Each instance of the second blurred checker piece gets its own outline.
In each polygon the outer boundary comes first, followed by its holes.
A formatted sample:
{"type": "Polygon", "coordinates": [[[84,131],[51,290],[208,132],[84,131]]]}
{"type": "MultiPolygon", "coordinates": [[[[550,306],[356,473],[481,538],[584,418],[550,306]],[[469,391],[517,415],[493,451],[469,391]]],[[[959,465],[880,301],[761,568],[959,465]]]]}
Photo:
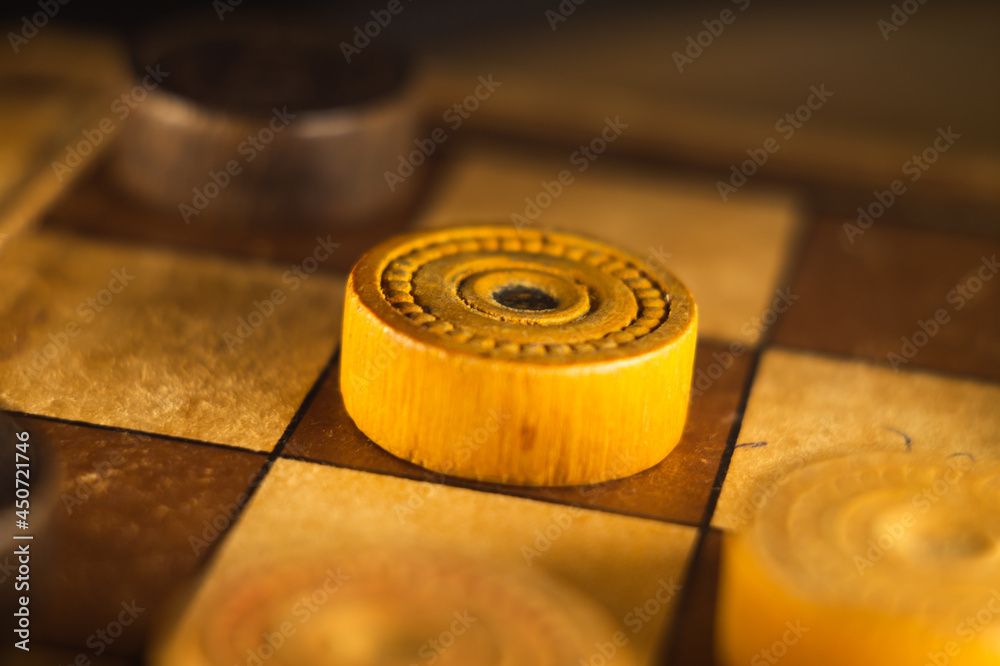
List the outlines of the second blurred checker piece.
{"type": "Polygon", "coordinates": [[[303,226],[360,225],[407,208],[417,187],[415,177],[389,191],[383,176],[417,134],[417,118],[408,63],[402,56],[370,48],[347,61],[337,47],[336,28],[257,18],[210,25],[200,19],[172,25],[147,36],[133,49],[135,72],[140,77],[151,68],[161,82],[137,108],[115,145],[110,169],[116,182],[135,197],[164,210],[176,210],[187,224],[303,226]]]}
{"type": "MultiPolygon", "coordinates": [[[[514,569],[489,560],[475,559],[445,550],[433,551],[410,545],[404,550],[363,550],[353,555],[322,554],[266,559],[226,576],[217,576],[198,592],[183,615],[168,625],[149,656],[156,666],[220,666],[267,663],[276,666],[348,665],[379,666],[437,663],[442,666],[505,666],[517,664],[569,666],[584,662],[595,654],[595,638],[622,635],[605,610],[586,596],[538,570],[514,569]]],[[[615,663],[620,666],[636,666],[633,650],[619,642],[615,649],[615,663]]]]}
{"type": "Polygon", "coordinates": [[[348,283],[341,362],[341,386],[347,411],[361,430],[391,453],[438,472],[493,482],[533,485],[573,485],[626,477],[658,464],[679,442],[686,417],[695,350],[697,311],[689,290],[671,274],[607,244],[567,233],[515,229],[510,225],[463,227],[411,234],[384,243],[367,254],[353,269],[348,283]]]}
{"type": "Polygon", "coordinates": [[[994,619],[1000,611],[1000,466],[962,453],[947,458],[899,452],[831,458],[808,464],[777,480],[751,525],[741,533],[725,535],[717,626],[719,660],[727,666],[777,662],[794,666],[828,666],[846,664],[984,666],[1000,663],[1000,629],[994,619]]]}

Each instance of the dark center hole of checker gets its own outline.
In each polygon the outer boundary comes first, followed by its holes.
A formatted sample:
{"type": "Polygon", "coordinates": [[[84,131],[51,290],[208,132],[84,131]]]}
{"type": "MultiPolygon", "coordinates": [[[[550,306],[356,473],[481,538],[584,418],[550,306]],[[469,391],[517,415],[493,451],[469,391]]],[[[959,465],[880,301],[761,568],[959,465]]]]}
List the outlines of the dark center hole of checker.
{"type": "Polygon", "coordinates": [[[521,285],[511,285],[494,292],[493,297],[496,302],[510,309],[534,311],[549,310],[557,308],[559,304],[557,300],[549,294],[539,288],[521,285]]]}

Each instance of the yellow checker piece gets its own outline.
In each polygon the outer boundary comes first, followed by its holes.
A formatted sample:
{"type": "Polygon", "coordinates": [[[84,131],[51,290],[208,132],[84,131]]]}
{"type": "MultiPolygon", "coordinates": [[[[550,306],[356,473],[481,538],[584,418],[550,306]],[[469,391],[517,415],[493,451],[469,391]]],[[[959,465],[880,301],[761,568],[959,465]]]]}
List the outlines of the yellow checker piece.
{"type": "Polygon", "coordinates": [[[509,226],[475,226],[416,233],[388,241],[368,253],[353,269],[347,291],[340,373],[346,409],[360,429],[389,452],[432,470],[478,480],[527,485],[566,485],[592,483],[628,476],[659,463],[679,441],[686,417],[695,349],[697,312],[691,293],[672,275],[607,244],[567,233],[516,229],[509,226]]]}

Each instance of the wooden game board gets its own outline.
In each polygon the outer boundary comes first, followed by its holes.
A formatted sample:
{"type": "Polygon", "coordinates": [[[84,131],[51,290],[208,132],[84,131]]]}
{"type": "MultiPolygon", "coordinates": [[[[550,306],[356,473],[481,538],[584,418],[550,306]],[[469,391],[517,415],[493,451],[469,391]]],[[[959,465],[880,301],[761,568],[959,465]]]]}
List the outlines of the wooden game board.
{"type": "MultiPolygon", "coordinates": [[[[897,212],[852,238],[843,228],[853,217],[828,213],[831,187],[836,211],[862,187],[878,189],[896,166],[897,147],[925,141],[907,126],[884,144],[867,144],[869,173],[854,172],[851,153],[838,140],[850,123],[819,125],[768,179],[721,201],[713,173],[666,129],[651,133],[658,108],[639,108],[607,87],[580,107],[554,94],[550,108],[537,100],[538,79],[516,74],[533,63],[528,49],[484,50],[473,61],[457,52],[433,54],[424,85],[429,127],[483,73],[499,58],[502,86],[468,125],[455,130],[421,174],[427,185],[414,211],[376,231],[301,230],[228,232],[183,225],[175,214],[149,211],[117,192],[100,157],[93,158],[64,183],[53,184],[49,163],[63,156],[66,141],[106,116],[114,80],[67,87],[34,72],[1,72],[20,104],[4,105],[6,126],[37,122],[31,134],[5,135],[0,230],[0,402],[55,448],[65,468],[53,523],[39,539],[33,593],[35,664],[137,661],[180,590],[193,593],[262,554],[421,544],[448,548],[543,570],[594,598],[626,629],[631,645],[647,663],[710,664],[720,536],[751,514],[755,494],[797,463],[865,449],[933,450],[994,457],[1000,428],[1000,289],[996,227],[978,221],[975,233],[956,233],[944,217],[911,225],[897,212]],[[699,302],[700,323],[693,396],[682,442],[660,465],[632,477],[591,487],[557,488],[502,487],[432,474],[383,452],[359,431],[345,413],[338,385],[338,344],[345,272],[364,248],[398,228],[513,220],[512,216],[609,240],[676,273],[699,302]],[[573,153],[618,116],[628,122],[632,111],[637,123],[580,172],[573,153]],[[132,602],[144,609],[109,647],[96,637],[132,602]],[[574,180],[534,216],[527,206],[566,168],[574,180]],[[315,272],[300,272],[304,261],[338,244],[315,272]],[[819,193],[792,174],[803,164],[814,182],[834,183],[819,193]],[[525,123],[526,107],[545,116],[542,124],[525,123]],[[34,75],[35,88],[14,84],[34,75]]],[[[998,153],[968,151],[934,174],[933,202],[959,201],[978,211],[995,201],[996,191],[962,179],[978,163],[995,169],[998,153]]],[[[756,144],[736,130],[711,146],[725,156],[756,144]]],[[[555,53],[588,52],[583,18],[580,29],[555,53]]]]}

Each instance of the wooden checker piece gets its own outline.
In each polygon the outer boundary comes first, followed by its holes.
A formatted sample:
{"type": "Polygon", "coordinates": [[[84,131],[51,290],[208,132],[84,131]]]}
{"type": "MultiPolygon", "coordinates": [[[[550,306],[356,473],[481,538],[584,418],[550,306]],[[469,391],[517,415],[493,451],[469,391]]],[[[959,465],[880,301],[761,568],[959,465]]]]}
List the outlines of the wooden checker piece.
{"type": "Polygon", "coordinates": [[[788,477],[756,515],[753,525],[725,542],[718,620],[721,663],[733,666],[770,658],[792,665],[870,663],[907,665],[927,662],[985,666],[1000,659],[1000,629],[991,622],[1000,609],[1000,467],[993,461],[979,461],[967,456],[945,458],[896,452],[835,458],[805,466],[788,477]]]}
{"type": "MultiPolygon", "coordinates": [[[[350,609],[366,598],[375,605],[376,578],[384,578],[398,608],[425,607],[427,617],[412,611],[391,617],[380,611],[356,617],[354,625],[363,634],[417,638],[399,657],[405,665],[420,660],[420,647],[449,630],[451,612],[474,611],[469,605],[492,599],[500,606],[522,607],[521,618],[504,620],[506,627],[484,628],[488,634],[509,636],[513,647],[523,638],[538,635],[524,622],[538,611],[551,611],[555,626],[592,628],[583,659],[588,661],[610,647],[625,658],[632,652],[640,664],[650,664],[679,599],[677,587],[698,531],[690,527],[487,492],[278,458],[197,585],[180,600],[188,610],[163,630],[167,644],[196,651],[203,635],[203,617],[242,604],[225,601],[234,584],[246,588],[244,615],[271,619],[275,628],[287,621],[285,635],[332,633],[312,628],[327,624],[322,611],[338,607],[342,598],[350,609]],[[334,580],[323,590],[330,566],[344,575],[343,585],[333,593],[334,580]],[[280,603],[281,598],[314,606],[307,617],[280,603]],[[591,600],[564,606],[561,600],[577,598],[580,592],[591,600]],[[496,598],[494,582],[504,582],[505,593],[496,598]],[[395,569],[405,575],[379,574],[379,569],[395,569]],[[254,604],[253,599],[268,598],[279,602],[254,604]],[[429,598],[425,586],[432,588],[439,601],[429,598]],[[621,549],[623,539],[634,547],[621,549]]],[[[264,636],[245,633],[257,653],[270,647],[264,636]]],[[[479,615],[483,624],[505,616],[500,608],[479,615]]],[[[454,640],[456,650],[462,638],[478,640],[466,633],[454,640]]],[[[271,657],[282,659],[283,646],[271,657]]],[[[493,664],[492,654],[481,663],[493,664]]]]}
{"type": "MultiPolygon", "coordinates": [[[[213,594],[185,613],[178,628],[164,638],[151,657],[152,666],[224,666],[251,657],[277,665],[346,664],[403,664],[426,659],[444,665],[478,665],[525,663],[558,666],[590,658],[593,637],[613,634],[616,627],[605,611],[591,600],[538,572],[516,571],[486,560],[474,560],[447,552],[413,550],[362,552],[349,557],[322,553],[258,563],[246,570],[234,571],[214,586],[213,594]]],[[[616,652],[616,662],[625,666],[637,665],[629,646],[616,652]]]]}
{"type": "Polygon", "coordinates": [[[658,463],[678,442],[686,419],[696,335],[697,311],[691,294],[674,276],[605,244],[561,232],[519,231],[508,226],[478,226],[419,233],[388,241],[365,256],[352,272],[348,283],[340,379],[347,411],[365,434],[394,454],[439,472],[504,483],[547,485],[594,483],[631,475],[658,463]],[[496,426],[484,427],[491,409],[496,426]],[[386,418],[386,405],[392,405],[393,418],[386,418]]]}
{"type": "Polygon", "coordinates": [[[151,90],[138,106],[116,144],[110,167],[112,178],[133,197],[165,210],[177,210],[184,222],[235,228],[251,225],[316,226],[374,224],[409,206],[419,178],[400,184],[389,197],[383,174],[406,149],[417,130],[417,116],[409,65],[402,56],[374,48],[346,60],[337,45],[337,31],[315,24],[239,17],[226,23],[189,28],[189,22],[164,26],[140,40],[134,52],[135,76],[151,90]]]}

